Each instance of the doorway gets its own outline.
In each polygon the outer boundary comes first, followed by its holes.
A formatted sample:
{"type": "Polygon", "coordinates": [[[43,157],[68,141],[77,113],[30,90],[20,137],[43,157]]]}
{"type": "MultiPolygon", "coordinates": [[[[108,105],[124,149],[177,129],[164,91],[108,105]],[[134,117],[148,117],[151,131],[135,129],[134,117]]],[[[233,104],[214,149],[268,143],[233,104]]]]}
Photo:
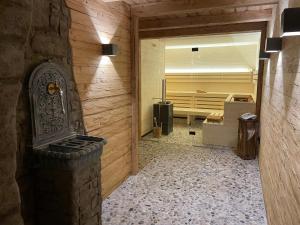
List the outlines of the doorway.
{"type": "MultiPolygon", "coordinates": [[[[249,112],[255,114],[256,110],[259,64],[259,56],[261,40],[261,32],[242,32],[226,34],[179,37],[141,40],[140,65],[140,103],[139,138],[143,141],[152,141],[164,143],[174,143],[194,146],[213,145],[233,148],[237,147],[238,127],[237,119],[241,114],[249,112]],[[167,99],[173,106],[173,132],[158,138],[152,133],[154,124],[153,105],[161,101],[162,91],[162,79],[166,80],[167,85],[166,92],[167,99]]],[[[140,150],[139,157],[140,161],[145,161],[142,157],[150,159],[145,150],[140,150]]]]}
{"type": "MultiPolygon", "coordinates": [[[[132,49],[134,57],[133,58],[133,75],[132,79],[133,89],[133,118],[134,118],[132,126],[133,135],[132,138],[132,173],[135,174],[139,171],[138,166],[139,161],[138,152],[138,147],[139,141],[143,135],[141,131],[141,99],[141,69],[141,45],[143,40],[156,40],[191,37],[200,36],[205,36],[233,34],[254,33],[259,34],[260,38],[258,46],[261,53],[264,50],[266,35],[267,22],[254,22],[250,23],[234,24],[230,26],[225,26],[221,28],[220,26],[212,26],[208,29],[202,30],[197,30],[193,29],[193,34],[188,30],[183,30],[179,32],[169,33],[162,32],[156,33],[150,32],[148,33],[138,32],[138,20],[137,18],[133,20],[133,44],[132,49]]],[[[256,91],[254,90],[256,99],[255,106],[255,112],[259,120],[260,116],[262,85],[263,81],[264,61],[259,60],[257,68],[257,75],[252,77],[256,80],[256,91]]],[[[197,117],[190,117],[197,120],[197,117]]]]}

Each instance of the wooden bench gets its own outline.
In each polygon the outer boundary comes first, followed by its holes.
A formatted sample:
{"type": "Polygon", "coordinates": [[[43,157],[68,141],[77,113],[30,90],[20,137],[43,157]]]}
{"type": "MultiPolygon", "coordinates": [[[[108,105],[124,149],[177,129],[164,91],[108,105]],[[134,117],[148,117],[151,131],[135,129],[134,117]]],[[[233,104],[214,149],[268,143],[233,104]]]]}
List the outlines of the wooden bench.
{"type": "Polygon", "coordinates": [[[224,113],[224,103],[229,94],[223,93],[208,93],[186,92],[173,92],[169,91],[167,94],[167,100],[171,101],[174,105],[174,115],[181,116],[187,116],[187,123],[190,124],[192,116],[201,116],[206,117],[213,113],[217,113],[223,115],[224,113]]]}

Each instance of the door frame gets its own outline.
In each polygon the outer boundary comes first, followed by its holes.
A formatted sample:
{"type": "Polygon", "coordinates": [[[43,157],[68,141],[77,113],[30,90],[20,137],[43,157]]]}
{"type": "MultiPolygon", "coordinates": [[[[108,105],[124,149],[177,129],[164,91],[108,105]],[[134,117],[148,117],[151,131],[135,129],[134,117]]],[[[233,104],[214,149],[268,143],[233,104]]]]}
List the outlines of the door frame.
{"type": "MultiPolygon", "coordinates": [[[[138,144],[141,132],[139,125],[141,121],[140,99],[141,87],[141,71],[140,67],[141,53],[141,39],[155,39],[173,37],[193,36],[236,33],[249,32],[261,32],[260,48],[260,52],[264,51],[267,32],[268,21],[260,22],[253,22],[213,26],[189,28],[183,28],[171,30],[152,31],[139,31],[139,18],[132,14],[131,27],[132,63],[132,155],[131,159],[132,167],[131,174],[133,175],[137,174],[139,170],[138,163],[138,144]]],[[[264,65],[264,61],[259,60],[256,105],[256,113],[260,121],[260,116],[262,96],[263,83],[264,65]]]]}

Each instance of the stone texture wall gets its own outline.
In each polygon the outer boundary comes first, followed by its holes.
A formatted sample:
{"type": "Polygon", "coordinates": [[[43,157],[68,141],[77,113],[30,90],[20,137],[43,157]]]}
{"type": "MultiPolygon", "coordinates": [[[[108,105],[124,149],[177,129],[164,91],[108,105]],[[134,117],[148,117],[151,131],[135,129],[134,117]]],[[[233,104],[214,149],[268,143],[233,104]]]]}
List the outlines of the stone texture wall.
{"type": "Polygon", "coordinates": [[[101,225],[101,204],[100,181],[99,160],[95,157],[92,162],[85,163],[81,162],[84,165],[72,170],[64,170],[59,168],[53,169],[54,168],[49,169],[43,168],[37,170],[35,176],[37,184],[35,190],[35,194],[39,200],[36,203],[36,225],[101,225]]]}
{"type": "Polygon", "coordinates": [[[0,155],[0,217],[1,225],[19,225],[24,224],[21,215],[21,210],[25,224],[33,224],[34,201],[33,196],[32,189],[31,175],[26,155],[26,149],[31,143],[31,128],[30,113],[28,105],[28,79],[31,72],[37,65],[45,61],[50,60],[63,66],[68,73],[74,95],[71,96],[72,102],[72,120],[74,129],[82,133],[83,130],[80,101],[76,89],[72,73],[72,68],[71,49],[69,44],[68,35],[70,23],[69,9],[65,5],[64,0],[1,0],[0,5],[0,109],[0,140],[1,144],[0,155]]]}
{"type": "MultiPolygon", "coordinates": [[[[283,38],[283,50],[279,53],[272,54],[271,59],[265,64],[265,68],[261,118],[261,130],[260,165],[264,195],[269,225],[293,225],[300,224],[300,191],[299,187],[300,181],[300,103],[300,36],[283,38]]],[[[280,37],[280,15],[283,9],[289,7],[300,7],[300,0],[281,0],[274,21],[269,24],[269,36],[280,37]]]]}

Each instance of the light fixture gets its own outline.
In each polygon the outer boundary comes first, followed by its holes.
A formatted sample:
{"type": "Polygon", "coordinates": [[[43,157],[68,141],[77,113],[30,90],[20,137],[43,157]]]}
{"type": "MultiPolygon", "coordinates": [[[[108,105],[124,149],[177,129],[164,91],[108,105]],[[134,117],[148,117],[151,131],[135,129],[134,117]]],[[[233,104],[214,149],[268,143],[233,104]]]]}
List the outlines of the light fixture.
{"type": "Polygon", "coordinates": [[[249,68],[245,68],[232,67],[228,68],[166,68],[165,71],[166,74],[178,74],[197,73],[206,73],[204,74],[213,73],[247,73],[251,72],[251,69],[249,68]]]}
{"type": "Polygon", "coordinates": [[[216,43],[207,43],[205,44],[201,43],[197,43],[196,47],[195,48],[195,44],[191,45],[166,45],[165,48],[166,50],[181,49],[198,48],[210,48],[225,47],[242,46],[257,45],[257,42],[253,41],[249,42],[234,42],[216,43]]]}
{"type": "Polygon", "coordinates": [[[284,9],[281,15],[281,24],[282,36],[295,36],[300,35],[300,9],[299,7],[297,8],[288,8],[284,9]]]}
{"type": "Polygon", "coordinates": [[[267,53],[263,51],[261,52],[260,52],[259,56],[259,60],[268,60],[270,57],[270,53],[267,53]]]}
{"type": "Polygon", "coordinates": [[[197,47],[193,47],[192,50],[192,52],[198,52],[199,50],[199,48],[197,47]]]}
{"type": "Polygon", "coordinates": [[[267,38],[266,43],[266,45],[265,52],[270,53],[274,52],[278,52],[282,50],[282,40],[283,39],[275,37],[277,38],[267,38]]]}
{"type": "Polygon", "coordinates": [[[118,51],[118,46],[115,44],[102,44],[102,55],[109,56],[116,56],[118,51]]]}

